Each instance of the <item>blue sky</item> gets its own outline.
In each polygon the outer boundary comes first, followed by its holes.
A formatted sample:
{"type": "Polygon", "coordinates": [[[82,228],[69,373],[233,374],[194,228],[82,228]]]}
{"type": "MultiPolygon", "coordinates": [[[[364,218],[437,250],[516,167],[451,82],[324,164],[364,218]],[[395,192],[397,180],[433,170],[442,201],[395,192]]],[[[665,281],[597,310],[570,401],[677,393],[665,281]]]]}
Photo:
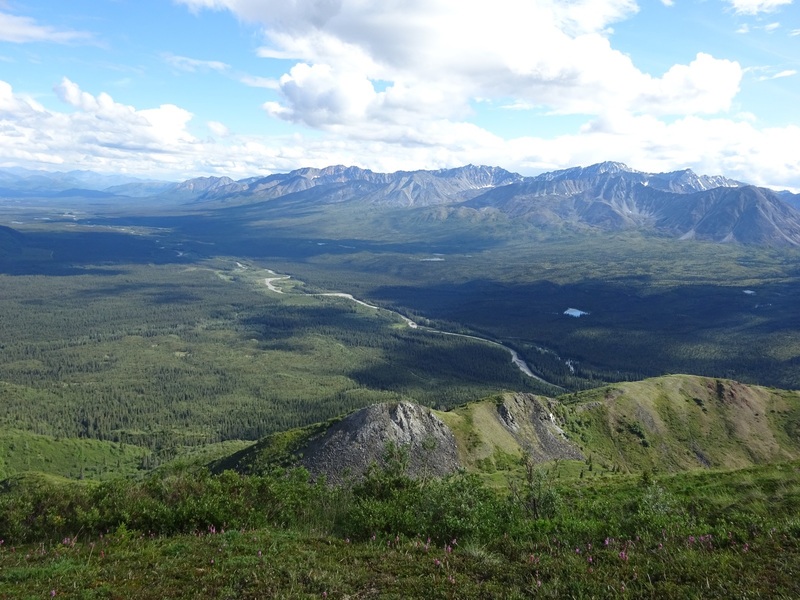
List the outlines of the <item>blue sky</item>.
{"type": "Polygon", "coordinates": [[[330,164],[355,165],[379,171],[446,168],[470,163],[495,165],[527,174],[615,159],[645,172],[687,168],[778,188],[800,189],[800,6],[793,0],[441,0],[0,0],[0,165],[53,170],[87,169],[177,180],[202,175],[228,175],[235,178],[330,164]]]}

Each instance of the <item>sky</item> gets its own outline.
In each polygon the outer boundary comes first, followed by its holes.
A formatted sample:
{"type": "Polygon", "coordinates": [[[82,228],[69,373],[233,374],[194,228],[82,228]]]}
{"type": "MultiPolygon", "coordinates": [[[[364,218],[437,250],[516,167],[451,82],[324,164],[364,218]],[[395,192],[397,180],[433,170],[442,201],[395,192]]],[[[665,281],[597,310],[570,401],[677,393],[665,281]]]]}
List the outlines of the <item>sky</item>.
{"type": "Polygon", "coordinates": [[[229,0],[0,0],[0,166],[63,171],[78,169],[170,180],[226,175],[236,179],[312,166],[353,165],[381,172],[449,168],[469,164],[498,166],[525,175],[612,160],[649,173],[688,169],[780,189],[800,190],[800,0],[229,0]]]}

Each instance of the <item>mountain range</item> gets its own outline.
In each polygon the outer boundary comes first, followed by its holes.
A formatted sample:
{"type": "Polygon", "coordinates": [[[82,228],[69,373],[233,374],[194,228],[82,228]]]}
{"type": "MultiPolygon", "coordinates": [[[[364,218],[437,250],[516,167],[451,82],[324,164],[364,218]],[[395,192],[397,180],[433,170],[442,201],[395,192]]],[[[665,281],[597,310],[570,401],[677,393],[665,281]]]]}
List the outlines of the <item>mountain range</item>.
{"type": "MultiPolygon", "coordinates": [[[[800,195],[753,186],[719,176],[698,175],[689,169],[665,173],[644,173],[617,162],[605,162],[586,167],[578,167],[526,177],[495,167],[469,165],[461,168],[380,173],[354,167],[303,168],[286,173],[235,180],[228,177],[201,177],[177,183],[139,180],[80,172],[53,173],[0,170],[0,197],[103,198],[109,203],[120,204],[131,198],[144,198],[166,205],[177,205],[186,210],[250,207],[277,200],[320,208],[337,203],[383,209],[458,209],[457,218],[514,220],[532,228],[618,231],[639,230],[676,238],[775,246],[800,246],[800,195]]],[[[431,219],[450,217],[452,212],[432,213],[431,219]]]]}

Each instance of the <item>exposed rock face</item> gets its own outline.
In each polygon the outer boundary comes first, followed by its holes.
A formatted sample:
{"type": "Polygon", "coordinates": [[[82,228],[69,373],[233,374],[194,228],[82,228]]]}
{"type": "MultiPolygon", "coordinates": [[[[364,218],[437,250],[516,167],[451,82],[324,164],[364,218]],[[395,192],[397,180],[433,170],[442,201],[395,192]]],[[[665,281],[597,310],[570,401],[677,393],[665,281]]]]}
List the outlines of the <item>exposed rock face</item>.
{"type": "Polygon", "coordinates": [[[568,440],[554,418],[549,405],[552,400],[538,397],[534,395],[521,393],[512,395],[507,395],[502,404],[498,405],[498,414],[500,421],[534,462],[544,462],[557,459],[583,460],[585,458],[578,448],[568,440]]]}
{"type": "Polygon", "coordinates": [[[425,476],[442,476],[456,471],[459,467],[455,438],[449,428],[427,408],[407,402],[378,404],[362,409],[339,421],[318,437],[311,439],[304,450],[300,463],[314,475],[325,475],[330,483],[340,483],[349,478],[359,478],[374,463],[382,465],[387,445],[391,443],[408,450],[409,460],[409,474],[414,477],[425,476]]]}
{"type": "Polygon", "coordinates": [[[800,246],[800,213],[771,190],[746,185],[719,177],[698,176],[690,171],[662,174],[646,174],[633,171],[623,171],[616,163],[602,171],[603,164],[584,169],[576,168],[526,179],[522,182],[494,188],[462,204],[478,210],[495,210],[514,218],[526,220],[533,225],[546,227],[564,224],[608,230],[638,229],[659,231],[677,238],[776,246],[800,246]]]}

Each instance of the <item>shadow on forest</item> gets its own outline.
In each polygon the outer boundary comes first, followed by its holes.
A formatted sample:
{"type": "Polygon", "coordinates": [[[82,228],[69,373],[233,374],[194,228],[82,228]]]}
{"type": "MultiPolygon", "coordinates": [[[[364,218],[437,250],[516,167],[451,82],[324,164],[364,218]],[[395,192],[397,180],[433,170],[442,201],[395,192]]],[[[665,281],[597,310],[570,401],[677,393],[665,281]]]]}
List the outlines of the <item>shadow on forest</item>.
{"type": "Polygon", "coordinates": [[[756,295],[744,294],[744,286],[683,285],[667,288],[654,288],[647,277],[630,277],[607,281],[591,279],[565,284],[543,281],[519,284],[480,279],[458,284],[439,283],[431,285],[383,286],[370,292],[370,298],[392,305],[405,306],[422,315],[468,326],[490,336],[549,348],[561,355],[605,372],[606,376],[629,374],[641,377],[673,372],[682,372],[731,377],[777,385],[786,385],[779,374],[788,365],[767,355],[769,335],[792,336],[800,327],[800,316],[792,300],[797,294],[797,283],[784,283],[761,287],[756,295]],[[590,313],[579,318],[563,314],[569,307],[590,313]]]}
{"type": "Polygon", "coordinates": [[[463,237],[455,232],[432,242],[418,241],[403,242],[366,240],[352,237],[340,239],[324,238],[295,225],[256,224],[250,219],[236,219],[216,211],[212,214],[180,216],[94,218],[82,224],[94,227],[134,227],[158,229],[148,234],[103,230],[53,230],[24,232],[23,248],[31,249],[38,257],[15,256],[13,252],[0,261],[0,273],[16,275],[48,275],[113,274],[108,269],[82,268],[88,266],[130,264],[189,264],[213,256],[234,256],[265,259],[302,260],[325,255],[344,255],[362,252],[378,254],[387,253],[411,254],[479,251],[493,246],[495,242],[487,240],[470,240],[467,248],[463,237]]]}

